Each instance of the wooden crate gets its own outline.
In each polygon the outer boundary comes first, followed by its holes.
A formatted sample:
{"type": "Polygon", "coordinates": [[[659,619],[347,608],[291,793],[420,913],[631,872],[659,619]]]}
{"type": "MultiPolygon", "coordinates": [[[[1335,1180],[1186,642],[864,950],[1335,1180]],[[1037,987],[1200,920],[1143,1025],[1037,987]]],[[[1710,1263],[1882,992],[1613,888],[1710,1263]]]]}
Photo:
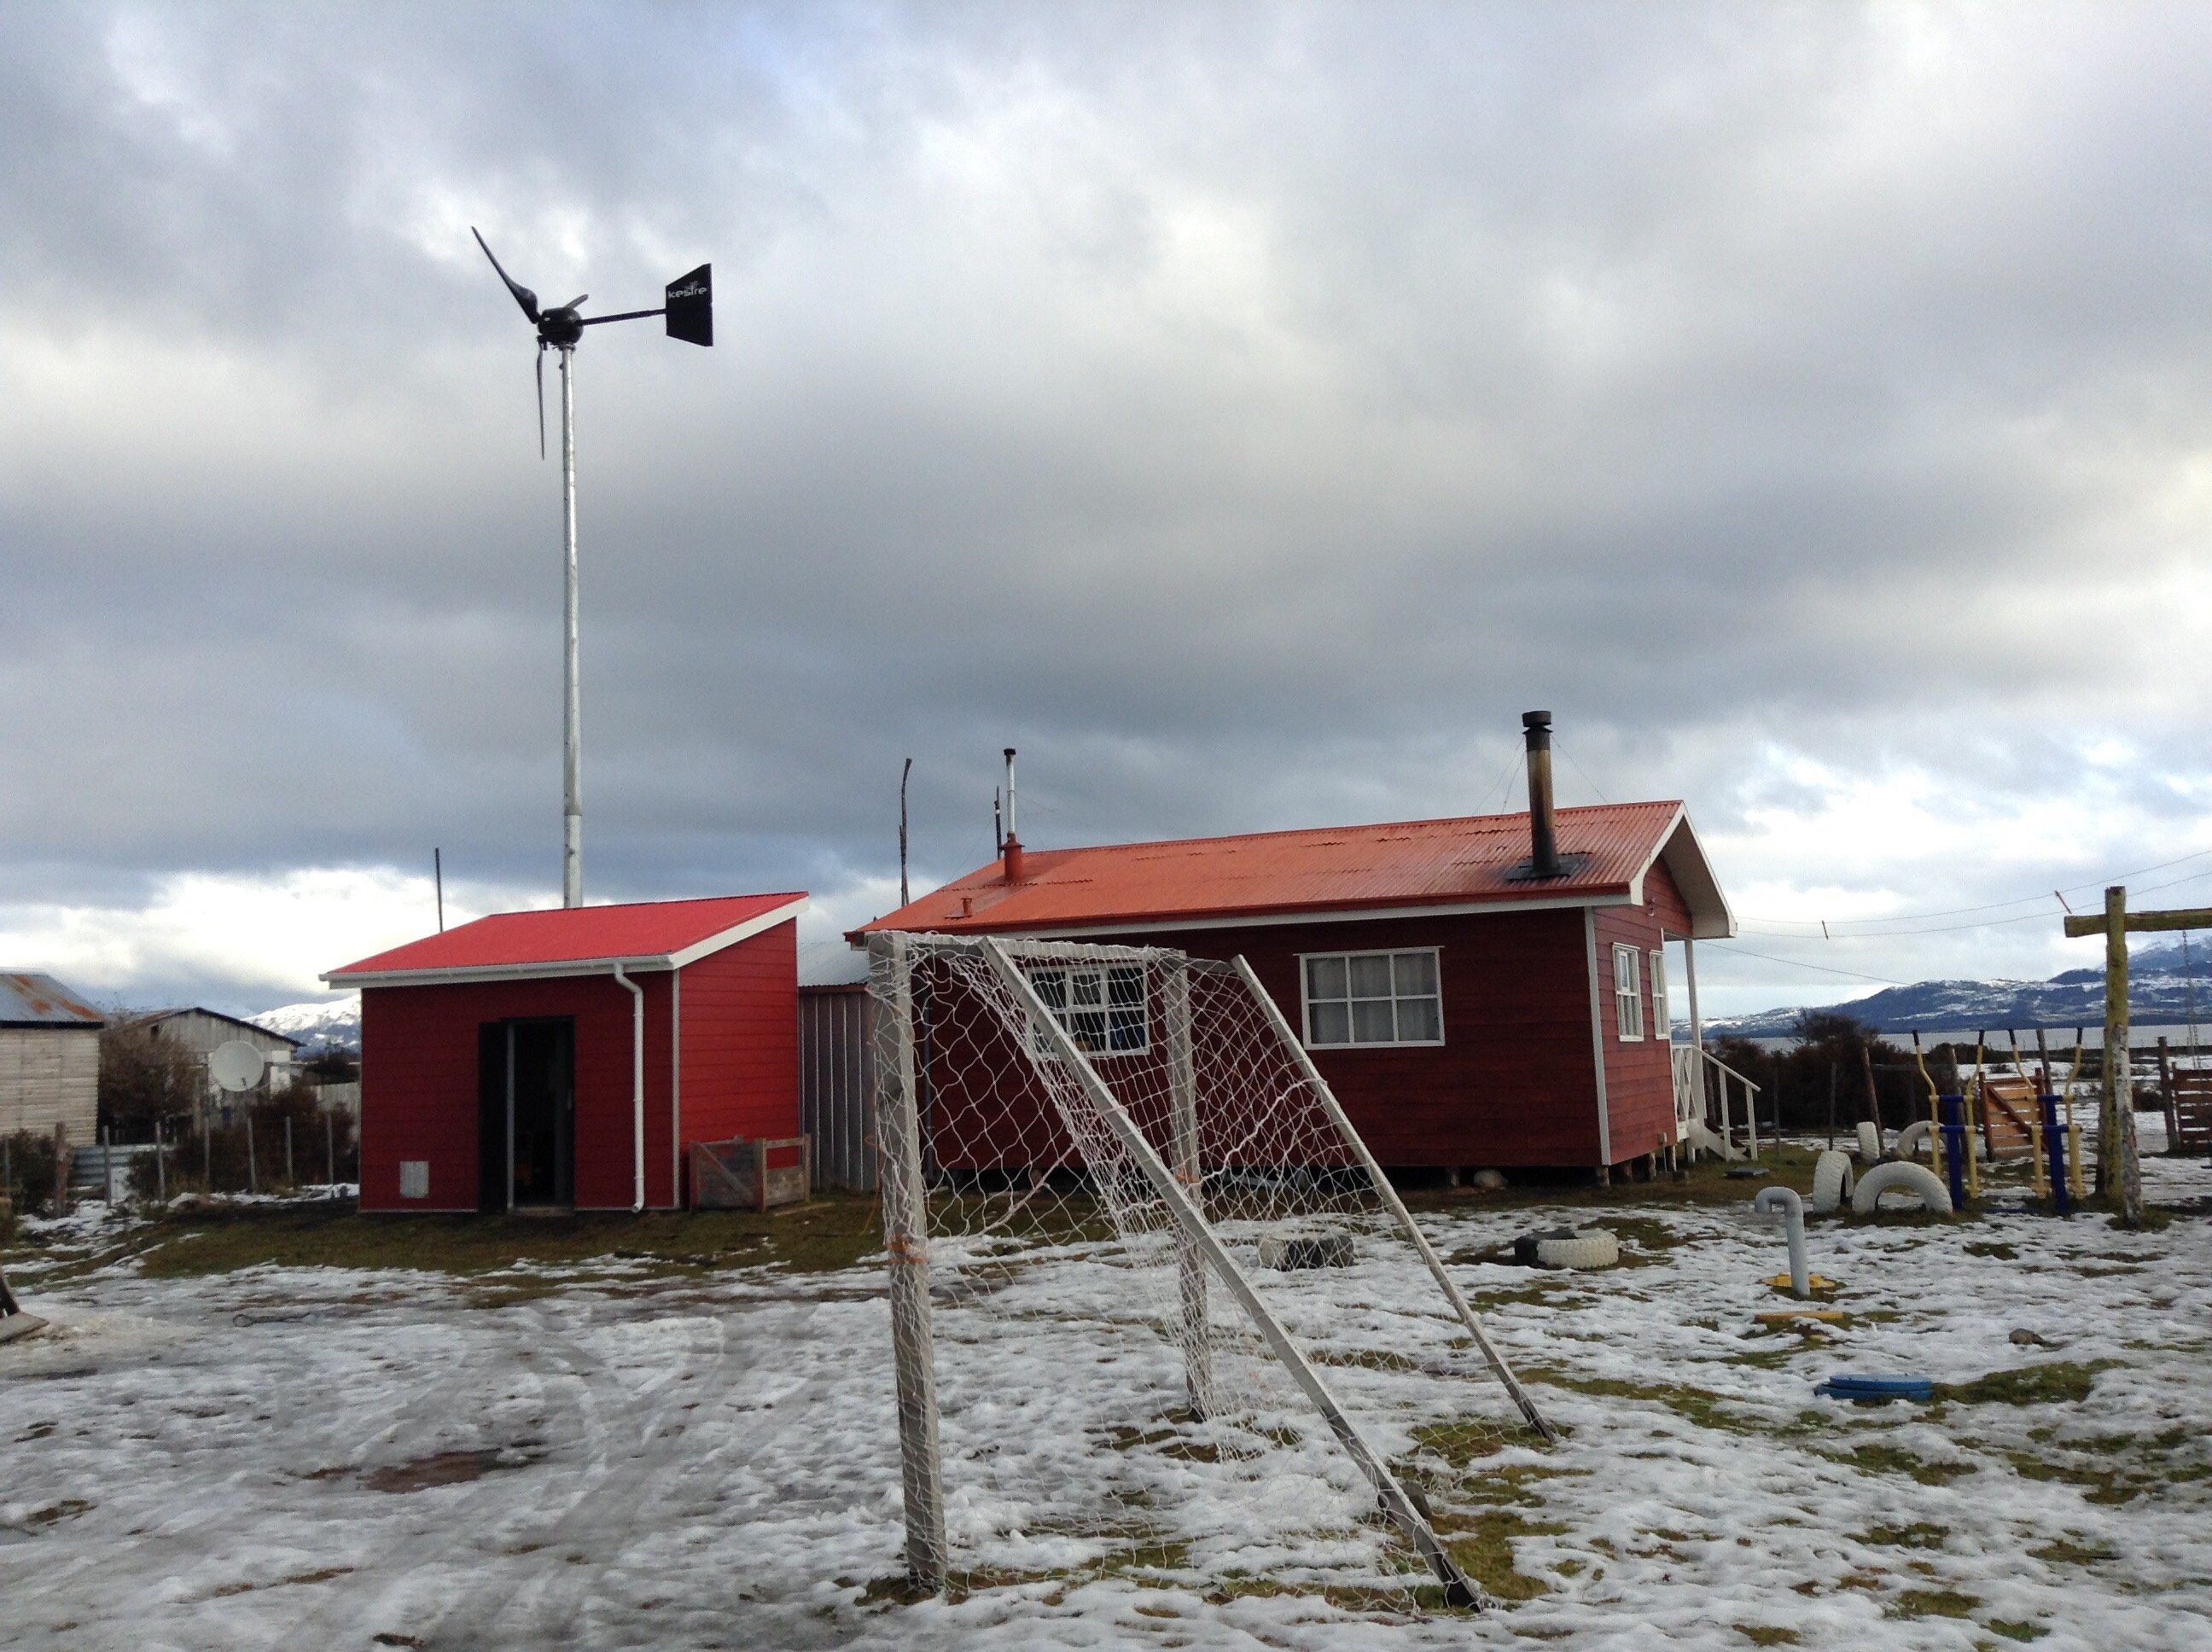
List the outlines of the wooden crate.
{"type": "Polygon", "coordinates": [[[811,1136],[789,1139],[739,1139],[721,1142],[693,1144],[690,1151],[692,1208],[750,1209],[759,1212],[809,1202],[811,1181],[811,1136]],[[796,1154],[796,1163],[771,1164],[770,1154],[796,1154]]]}
{"type": "Polygon", "coordinates": [[[2185,1069],[2172,1072],[2168,1079],[2172,1105],[2169,1152],[2192,1154],[2212,1151],[2212,1071],[2185,1069]]]}
{"type": "Polygon", "coordinates": [[[2034,1083],[2025,1078],[1990,1076],[1983,1081],[1981,1114],[1986,1157],[1995,1159],[2029,1157],[2033,1151],[2033,1135],[2032,1130],[2039,1104],[2034,1083]]]}

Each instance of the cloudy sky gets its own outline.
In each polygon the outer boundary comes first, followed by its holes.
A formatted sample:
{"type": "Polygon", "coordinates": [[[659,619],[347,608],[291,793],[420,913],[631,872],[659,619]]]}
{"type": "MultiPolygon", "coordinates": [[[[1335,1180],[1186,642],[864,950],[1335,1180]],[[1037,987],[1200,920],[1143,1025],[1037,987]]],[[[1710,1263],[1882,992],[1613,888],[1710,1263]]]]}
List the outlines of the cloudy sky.
{"type": "Polygon", "coordinates": [[[1685,798],[1745,925],[1734,952],[1700,951],[1710,1010],[1818,1001],[1930,975],[2044,975],[2083,960],[2055,918],[2119,873],[2156,905],[2212,902],[2212,12],[2199,5],[0,5],[0,966],[45,968],[104,998],[260,1008],[319,993],[316,973],[431,925],[430,852],[443,848],[449,916],[558,898],[559,477],[538,456],[530,332],[475,248],[472,223],[543,298],[634,309],[696,262],[714,261],[718,343],[702,352],[643,323],[593,331],[579,355],[587,894],[606,899],[805,887],[822,935],[896,903],[898,768],[912,756],[915,878],[925,886],[988,858],[998,749],[1022,748],[1024,839],[1044,846],[1490,811],[1519,798],[1518,712],[1557,713],[1562,800],[1685,798]]]}

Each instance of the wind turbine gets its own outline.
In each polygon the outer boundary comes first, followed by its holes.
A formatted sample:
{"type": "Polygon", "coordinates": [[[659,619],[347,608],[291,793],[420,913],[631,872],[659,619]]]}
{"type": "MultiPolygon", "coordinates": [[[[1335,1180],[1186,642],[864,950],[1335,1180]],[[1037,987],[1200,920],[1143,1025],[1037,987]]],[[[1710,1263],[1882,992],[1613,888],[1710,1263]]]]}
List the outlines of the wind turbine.
{"type": "Polygon", "coordinates": [[[541,458],[544,455],[544,354],[549,348],[558,351],[562,392],[565,565],[564,776],[562,888],[564,908],[581,905],[580,708],[579,651],[580,633],[574,416],[573,355],[585,327],[653,316],[665,316],[667,337],[702,346],[713,344],[711,264],[704,264],[665,285],[664,307],[586,318],[578,313],[588,294],[541,312],[535,293],[510,277],[474,227],[471,233],[538,335],[537,380],[541,458]]]}

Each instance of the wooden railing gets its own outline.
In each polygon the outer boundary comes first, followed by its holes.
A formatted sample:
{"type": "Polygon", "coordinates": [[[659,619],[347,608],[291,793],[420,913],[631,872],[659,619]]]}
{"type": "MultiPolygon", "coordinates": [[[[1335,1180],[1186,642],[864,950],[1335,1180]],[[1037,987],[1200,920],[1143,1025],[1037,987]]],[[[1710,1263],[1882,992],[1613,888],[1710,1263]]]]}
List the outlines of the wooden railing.
{"type": "Polygon", "coordinates": [[[1723,1157],[1736,1157],[1730,1102],[1731,1083],[1742,1085],[1744,1095],[1744,1121],[1749,1159],[1755,1162],[1760,1157],[1755,1103],[1761,1087],[1699,1046],[1677,1045],[1672,1049],[1678,1141],[1687,1139],[1692,1120],[1711,1130],[1711,1102],[1717,1098],[1719,1122],[1716,1133],[1723,1144],[1723,1157]]]}

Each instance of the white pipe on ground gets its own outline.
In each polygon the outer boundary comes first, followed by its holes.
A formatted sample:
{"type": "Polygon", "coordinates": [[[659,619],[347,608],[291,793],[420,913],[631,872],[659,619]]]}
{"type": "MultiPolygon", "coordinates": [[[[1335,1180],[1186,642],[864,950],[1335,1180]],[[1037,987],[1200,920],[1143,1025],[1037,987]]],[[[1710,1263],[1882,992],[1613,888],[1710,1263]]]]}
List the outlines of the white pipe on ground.
{"type": "Polygon", "coordinates": [[[1782,1213],[1785,1218],[1792,1296],[1803,1300],[1811,1296],[1802,1203],[1796,1190],[1778,1186],[1762,1189],[1753,1203],[1754,1210],[1764,1214],[1782,1213]]]}
{"type": "Polygon", "coordinates": [[[613,979],[633,994],[633,1054],[634,1213],[642,1213],[646,1204],[645,1178],[644,1110],[644,993],[642,987],[628,977],[620,963],[612,969],[613,979]]]}

